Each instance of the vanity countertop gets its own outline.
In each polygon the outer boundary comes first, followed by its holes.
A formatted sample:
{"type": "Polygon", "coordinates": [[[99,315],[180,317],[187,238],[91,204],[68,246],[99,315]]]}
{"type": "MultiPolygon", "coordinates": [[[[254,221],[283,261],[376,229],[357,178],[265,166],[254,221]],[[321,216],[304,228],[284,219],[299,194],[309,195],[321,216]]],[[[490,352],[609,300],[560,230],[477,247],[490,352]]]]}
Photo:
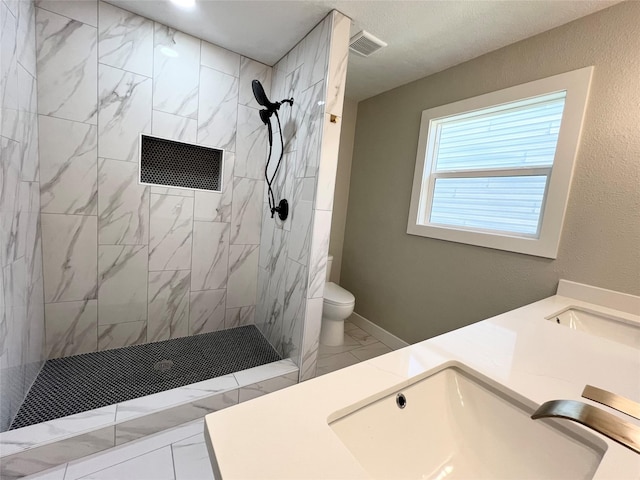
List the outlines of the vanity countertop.
{"type": "MultiPolygon", "coordinates": [[[[544,318],[571,306],[579,307],[626,316],[620,312],[565,296],[557,295],[439,336],[207,416],[205,424],[205,434],[214,471],[223,479],[362,479],[370,477],[329,427],[327,420],[331,415],[382,391],[402,388],[417,376],[425,376],[451,360],[460,362],[538,404],[555,399],[580,400],[584,385],[590,384],[640,402],[640,350],[558,325],[544,318]]],[[[594,478],[605,479],[640,478],[640,456],[603,436],[593,432],[607,443],[607,449],[594,478]]],[[[626,313],[638,313],[635,297],[627,296],[626,313]]]]}

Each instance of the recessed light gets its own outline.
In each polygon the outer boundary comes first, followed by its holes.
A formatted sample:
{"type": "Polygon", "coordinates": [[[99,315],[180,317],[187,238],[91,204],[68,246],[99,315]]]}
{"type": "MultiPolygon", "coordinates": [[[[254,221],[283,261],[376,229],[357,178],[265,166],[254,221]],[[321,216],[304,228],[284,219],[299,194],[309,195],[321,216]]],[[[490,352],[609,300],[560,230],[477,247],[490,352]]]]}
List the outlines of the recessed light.
{"type": "Polygon", "coordinates": [[[182,8],[193,8],[195,5],[195,0],[171,0],[174,4],[182,8]]]}

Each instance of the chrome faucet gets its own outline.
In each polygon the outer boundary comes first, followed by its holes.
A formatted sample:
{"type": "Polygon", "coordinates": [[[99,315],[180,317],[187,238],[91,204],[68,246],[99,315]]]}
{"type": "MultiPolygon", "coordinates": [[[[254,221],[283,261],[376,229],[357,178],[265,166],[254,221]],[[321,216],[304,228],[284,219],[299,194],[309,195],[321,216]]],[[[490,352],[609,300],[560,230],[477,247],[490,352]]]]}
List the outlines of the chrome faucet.
{"type": "MultiPolygon", "coordinates": [[[[597,407],[579,401],[569,400],[552,400],[544,403],[535,411],[531,418],[535,420],[543,418],[564,418],[581,424],[604,435],[640,455],[640,427],[639,427],[597,407]]],[[[602,389],[588,385],[583,390],[582,397],[604,404],[634,418],[640,418],[640,404],[602,389]]]]}

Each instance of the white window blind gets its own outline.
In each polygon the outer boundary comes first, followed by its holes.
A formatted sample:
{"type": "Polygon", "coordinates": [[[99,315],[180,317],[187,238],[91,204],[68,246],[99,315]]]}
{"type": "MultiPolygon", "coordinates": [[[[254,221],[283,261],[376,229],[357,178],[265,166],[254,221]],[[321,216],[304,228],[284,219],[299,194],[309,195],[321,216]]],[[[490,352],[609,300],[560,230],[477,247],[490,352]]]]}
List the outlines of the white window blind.
{"type": "Polygon", "coordinates": [[[557,256],[592,75],[593,66],[579,69],[450,103],[429,108],[422,111],[407,229],[408,234],[550,258],[557,256]]]}
{"type": "Polygon", "coordinates": [[[433,120],[430,127],[431,158],[427,159],[431,169],[423,221],[426,224],[450,225],[480,231],[493,231],[522,236],[538,237],[545,193],[556,150],[566,95],[565,91],[433,120]]]}

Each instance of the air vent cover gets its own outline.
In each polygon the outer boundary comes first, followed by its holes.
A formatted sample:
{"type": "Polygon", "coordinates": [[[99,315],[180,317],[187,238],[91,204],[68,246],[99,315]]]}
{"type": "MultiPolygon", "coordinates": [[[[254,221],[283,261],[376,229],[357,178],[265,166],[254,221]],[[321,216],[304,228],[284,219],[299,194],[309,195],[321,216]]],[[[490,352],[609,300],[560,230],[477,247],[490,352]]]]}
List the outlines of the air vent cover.
{"type": "Polygon", "coordinates": [[[223,150],[169,140],[142,134],[141,139],[140,170],[140,182],[146,184],[197,189],[204,190],[221,191],[222,166],[223,150]]]}
{"type": "Polygon", "coordinates": [[[350,49],[359,54],[366,57],[387,46],[387,44],[370,33],[363,30],[351,38],[350,43],[350,49]]]}

